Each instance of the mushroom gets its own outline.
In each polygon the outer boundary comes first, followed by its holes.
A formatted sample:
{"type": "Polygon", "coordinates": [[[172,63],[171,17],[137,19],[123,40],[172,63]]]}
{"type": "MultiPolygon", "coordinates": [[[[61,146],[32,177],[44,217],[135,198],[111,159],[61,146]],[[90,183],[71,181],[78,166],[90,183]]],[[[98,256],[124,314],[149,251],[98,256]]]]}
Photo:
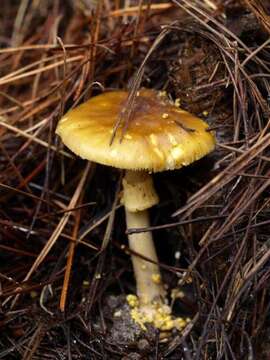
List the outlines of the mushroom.
{"type": "MultiPolygon", "coordinates": [[[[124,91],[110,91],[92,98],[69,112],[60,120],[56,132],[61,138],[64,144],[76,154],[83,158],[102,164],[126,170],[123,180],[123,189],[122,202],[125,208],[127,228],[144,228],[150,225],[149,220],[148,209],[157,204],[159,200],[153,185],[151,173],[161,171],[177,169],[188,165],[201,158],[213,150],[215,146],[215,139],[213,134],[207,130],[208,126],[205,122],[171,103],[163,92],[147,89],[142,89],[136,93],[132,115],[127,128],[122,137],[123,129],[121,124],[111,145],[111,139],[117,119],[126,104],[128,92],[124,91]]],[[[137,288],[137,298],[131,295],[127,298],[132,310],[132,317],[143,326],[148,322],[161,329],[168,329],[176,325],[166,304],[166,292],[162,281],[156,252],[151,232],[128,234],[129,244],[137,288]]]]}

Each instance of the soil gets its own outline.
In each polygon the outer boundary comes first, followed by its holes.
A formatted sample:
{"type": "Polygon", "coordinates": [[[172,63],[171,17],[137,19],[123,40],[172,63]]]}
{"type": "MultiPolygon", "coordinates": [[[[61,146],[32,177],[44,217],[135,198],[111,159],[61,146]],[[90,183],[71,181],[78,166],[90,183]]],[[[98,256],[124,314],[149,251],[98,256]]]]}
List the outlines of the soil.
{"type": "Polygon", "coordinates": [[[269,178],[269,37],[270,27],[268,5],[258,0],[146,1],[90,1],[83,0],[13,1],[3,0],[0,16],[0,359],[116,359],[176,360],[225,359],[268,360],[270,352],[269,279],[270,275],[269,178]],[[127,240],[124,212],[119,200],[121,171],[89,163],[73,155],[61,143],[55,132],[58,121],[68,110],[105,90],[120,89],[137,90],[136,86],[166,91],[171,101],[178,101],[182,108],[205,120],[216,135],[217,145],[215,151],[191,165],[175,171],[154,174],[154,181],[161,202],[149,212],[163,279],[168,291],[180,294],[173,304],[173,313],[177,316],[190,317],[192,322],[182,331],[173,330],[165,336],[149,324],[145,332],[131,318],[126,296],[136,292],[127,240]],[[114,222],[107,220],[114,213],[114,222]]]}

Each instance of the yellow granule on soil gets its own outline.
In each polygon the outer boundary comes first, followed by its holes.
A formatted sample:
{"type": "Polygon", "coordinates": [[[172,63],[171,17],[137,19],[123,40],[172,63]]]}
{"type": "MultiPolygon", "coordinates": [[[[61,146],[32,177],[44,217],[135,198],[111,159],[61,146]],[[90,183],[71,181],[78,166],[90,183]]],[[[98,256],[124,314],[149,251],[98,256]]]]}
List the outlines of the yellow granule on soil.
{"type": "Polygon", "coordinates": [[[175,328],[182,331],[190,320],[191,319],[185,319],[181,317],[176,318],[172,316],[170,307],[167,305],[158,302],[146,305],[140,307],[138,297],[135,295],[129,294],[131,295],[127,295],[127,301],[131,309],[130,313],[132,318],[136,323],[140,325],[143,330],[146,330],[146,324],[152,324],[156,328],[162,331],[169,331],[175,328]]]}

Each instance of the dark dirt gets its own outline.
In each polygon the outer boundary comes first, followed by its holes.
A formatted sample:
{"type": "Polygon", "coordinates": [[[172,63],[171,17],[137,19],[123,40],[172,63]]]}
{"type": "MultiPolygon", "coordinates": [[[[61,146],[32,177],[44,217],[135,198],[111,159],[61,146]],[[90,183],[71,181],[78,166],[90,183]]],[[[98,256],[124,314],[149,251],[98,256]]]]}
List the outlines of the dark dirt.
{"type": "Polygon", "coordinates": [[[73,359],[218,360],[268,360],[270,352],[269,325],[270,230],[269,223],[270,176],[269,161],[269,85],[270,61],[269,38],[270,28],[268,3],[257,0],[151,1],[156,9],[140,11],[138,1],[109,1],[91,2],[84,0],[13,1],[3,0],[0,14],[0,359],[47,359],[56,360],[73,359]],[[216,131],[217,145],[215,152],[187,168],[153,175],[161,203],[151,210],[151,224],[157,227],[153,232],[164,279],[169,289],[183,290],[183,297],[174,303],[174,314],[192,317],[194,324],[182,333],[174,331],[166,341],[160,341],[159,333],[151,327],[144,332],[131,320],[125,298],[127,294],[136,292],[127,246],[123,208],[117,208],[113,226],[108,229],[107,220],[112,211],[119,180],[119,171],[92,164],[89,169],[84,161],[69,154],[54,134],[58,119],[72,107],[105,89],[134,89],[134,79],[140,79],[140,86],[166,91],[172,100],[179,98],[182,107],[207,121],[210,128],[216,131]],[[136,72],[166,24],[168,33],[156,46],[141,75],[136,72]],[[47,252],[47,246],[64,218],[69,214],[66,224],[59,231],[47,252]],[[100,252],[107,228],[109,232],[108,246],[100,252]],[[79,183],[85,174],[87,179],[82,188],[79,183]],[[64,285],[67,295],[63,305],[64,285]],[[77,192],[77,201],[71,202],[77,192]]]}

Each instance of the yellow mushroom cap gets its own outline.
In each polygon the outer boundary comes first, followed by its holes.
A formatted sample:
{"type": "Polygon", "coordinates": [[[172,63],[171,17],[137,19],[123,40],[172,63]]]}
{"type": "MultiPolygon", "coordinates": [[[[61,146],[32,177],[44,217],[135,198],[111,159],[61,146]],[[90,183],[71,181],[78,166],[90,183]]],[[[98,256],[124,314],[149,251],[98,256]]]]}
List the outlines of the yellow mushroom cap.
{"type": "Polygon", "coordinates": [[[110,143],[114,127],[126,103],[128,92],[124,91],[115,91],[107,92],[92,98],[76,108],[68,112],[59,122],[56,132],[61,138],[64,144],[76,154],[83,158],[102,164],[124,169],[137,170],[146,170],[154,172],[179,168],[188,165],[204,156],[213,150],[215,146],[215,136],[207,130],[208,126],[205,122],[191,114],[171,104],[165,95],[155,90],[141,89],[136,95],[133,111],[127,129],[121,141],[123,125],[120,126],[111,145],[110,143]]]}

